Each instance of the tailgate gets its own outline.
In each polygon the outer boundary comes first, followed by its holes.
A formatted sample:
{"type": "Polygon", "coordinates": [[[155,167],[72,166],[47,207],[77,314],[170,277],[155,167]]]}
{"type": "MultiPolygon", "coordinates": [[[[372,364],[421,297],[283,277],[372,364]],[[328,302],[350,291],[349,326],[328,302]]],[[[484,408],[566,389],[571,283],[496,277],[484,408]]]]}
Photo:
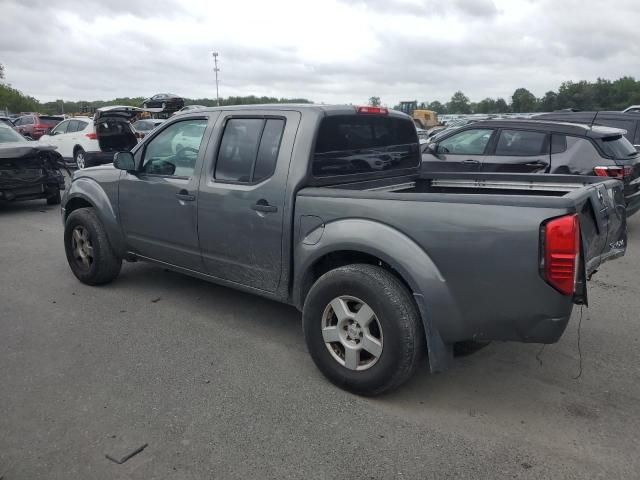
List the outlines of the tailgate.
{"type": "Polygon", "coordinates": [[[623,183],[617,180],[606,180],[589,186],[571,194],[579,194],[576,204],[577,211],[580,220],[582,252],[585,262],[585,270],[588,279],[596,271],[603,262],[624,255],[627,243],[626,232],[626,212],[623,183]],[[586,190],[587,194],[581,193],[586,190]]]}

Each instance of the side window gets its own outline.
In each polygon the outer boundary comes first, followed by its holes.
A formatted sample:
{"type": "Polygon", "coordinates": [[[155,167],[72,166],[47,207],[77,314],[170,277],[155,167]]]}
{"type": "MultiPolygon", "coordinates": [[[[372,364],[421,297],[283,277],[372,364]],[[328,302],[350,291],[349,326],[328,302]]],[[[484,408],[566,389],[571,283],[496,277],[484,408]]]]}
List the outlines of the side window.
{"type": "Polygon", "coordinates": [[[76,131],[80,131],[84,130],[87,127],[88,123],[88,122],[77,120],[77,126],[75,130],[76,131]]]}
{"type": "Polygon", "coordinates": [[[506,156],[534,156],[548,153],[547,134],[539,132],[516,130],[502,130],[497,143],[495,154],[506,156]]]}
{"type": "Polygon", "coordinates": [[[71,121],[64,121],[59,124],[51,131],[51,135],[56,135],[66,133],[68,129],[68,127],[71,121]]]}
{"type": "Polygon", "coordinates": [[[565,135],[557,134],[552,134],[551,147],[551,154],[557,154],[565,152],[567,149],[567,140],[565,135]]]}
{"type": "Polygon", "coordinates": [[[232,118],[226,123],[220,146],[216,163],[215,176],[216,180],[244,183],[255,183],[271,176],[274,172],[285,123],[283,119],[232,118]]]}
{"type": "Polygon", "coordinates": [[[23,124],[35,124],[35,118],[32,116],[27,116],[29,117],[25,117],[23,124]]]}
{"type": "Polygon", "coordinates": [[[276,164],[285,123],[283,119],[268,119],[266,122],[259,148],[253,175],[252,182],[258,182],[273,175],[276,164]]]}
{"type": "Polygon", "coordinates": [[[162,131],[146,145],[143,160],[142,172],[152,174],[171,176],[192,177],[196,162],[207,123],[207,119],[198,119],[196,120],[187,120],[174,123],[162,131]]]}
{"type": "Polygon", "coordinates": [[[21,116],[20,118],[16,119],[14,123],[14,126],[18,126],[22,125],[22,120],[23,120],[21,116]]]}
{"type": "Polygon", "coordinates": [[[78,129],[79,121],[75,120],[71,120],[67,129],[67,133],[69,133],[76,132],[78,129]]]}
{"type": "Polygon", "coordinates": [[[460,154],[471,155],[483,155],[493,133],[493,129],[471,129],[459,133],[452,136],[439,142],[437,149],[438,153],[460,154]]]}

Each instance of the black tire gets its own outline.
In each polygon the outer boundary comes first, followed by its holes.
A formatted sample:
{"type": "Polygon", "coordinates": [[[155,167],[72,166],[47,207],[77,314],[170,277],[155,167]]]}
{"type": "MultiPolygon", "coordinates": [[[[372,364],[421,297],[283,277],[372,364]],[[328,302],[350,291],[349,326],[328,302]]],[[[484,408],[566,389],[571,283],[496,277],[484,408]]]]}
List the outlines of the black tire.
{"type": "Polygon", "coordinates": [[[82,208],[74,211],[70,214],[65,223],[64,236],[65,251],[70,268],[76,277],[83,283],[90,285],[98,285],[108,283],[117,277],[121,269],[122,261],[114,252],[108,240],[104,227],[92,208],[82,208]],[[92,249],[92,260],[88,266],[84,264],[76,258],[72,238],[76,227],[86,230],[92,249]]]}
{"type": "Polygon", "coordinates": [[[46,199],[47,205],[59,205],[61,202],[61,195],[60,190],[57,190],[55,194],[51,196],[46,199]]]}
{"type": "Polygon", "coordinates": [[[360,395],[373,396],[396,388],[410,378],[426,350],[424,332],[419,312],[410,292],[394,275],[379,267],[366,264],[354,264],[333,269],[320,277],[311,288],[305,300],[303,311],[303,325],[305,340],[312,358],[319,369],[334,384],[344,389],[360,395]],[[371,307],[377,319],[383,334],[382,351],[377,361],[366,370],[355,370],[347,368],[336,360],[325,343],[322,333],[323,317],[325,310],[332,300],[341,296],[356,297],[371,307]]]}
{"type": "Polygon", "coordinates": [[[84,150],[80,147],[75,147],[73,155],[73,159],[75,164],[78,169],[83,169],[87,167],[86,160],[86,155],[84,150]]]}

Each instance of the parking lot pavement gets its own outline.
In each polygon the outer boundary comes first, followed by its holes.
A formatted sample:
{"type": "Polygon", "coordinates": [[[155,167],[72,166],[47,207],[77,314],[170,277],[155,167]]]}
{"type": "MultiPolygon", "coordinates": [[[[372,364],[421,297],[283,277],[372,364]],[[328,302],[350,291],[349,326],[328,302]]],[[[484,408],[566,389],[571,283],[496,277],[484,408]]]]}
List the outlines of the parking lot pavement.
{"type": "Polygon", "coordinates": [[[495,343],[471,356],[457,359],[451,371],[430,377],[425,366],[406,387],[375,400],[357,397],[331,386],[317,371],[305,349],[297,310],[145,264],[125,264],[120,278],[110,285],[96,288],[81,285],[66,267],[58,209],[36,202],[0,206],[0,477],[4,480],[29,479],[96,479],[367,478],[637,478],[639,470],[640,406],[640,288],[636,277],[640,269],[640,217],[630,221],[630,244],[626,258],[606,264],[591,283],[589,309],[584,308],[581,332],[583,373],[578,379],[578,308],[563,340],[540,351],[540,345],[495,343]],[[119,466],[104,455],[121,455],[147,443],[147,449],[119,466]]]}

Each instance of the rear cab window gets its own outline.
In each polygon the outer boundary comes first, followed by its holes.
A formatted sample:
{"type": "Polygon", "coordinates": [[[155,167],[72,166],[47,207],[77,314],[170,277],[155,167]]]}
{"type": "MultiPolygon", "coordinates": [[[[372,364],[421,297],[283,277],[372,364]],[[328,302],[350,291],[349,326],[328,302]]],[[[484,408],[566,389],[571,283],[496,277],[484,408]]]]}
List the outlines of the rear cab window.
{"type": "Polygon", "coordinates": [[[48,127],[52,127],[56,125],[62,121],[62,119],[57,117],[40,116],[38,120],[39,120],[39,123],[48,126],[48,127]]]}
{"type": "Polygon", "coordinates": [[[312,176],[317,177],[325,177],[417,168],[420,164],[421,158],[418,139],[415,127],[409,119],[379,115],[353,114],[355,115],[331,115],[323,118],[319,128],[312,163],[312,176]]]}

